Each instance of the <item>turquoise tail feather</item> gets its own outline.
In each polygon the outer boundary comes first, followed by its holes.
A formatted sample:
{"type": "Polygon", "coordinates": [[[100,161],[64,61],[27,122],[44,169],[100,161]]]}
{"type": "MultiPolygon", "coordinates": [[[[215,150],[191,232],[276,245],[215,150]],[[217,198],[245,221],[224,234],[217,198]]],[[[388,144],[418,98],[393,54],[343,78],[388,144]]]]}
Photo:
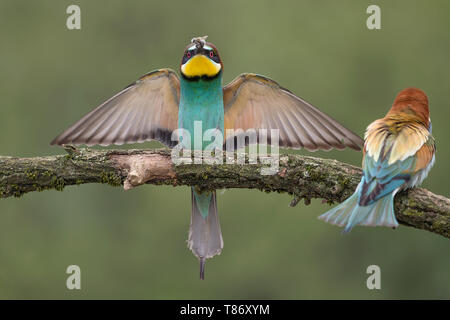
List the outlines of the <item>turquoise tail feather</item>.
{"type": "Polygon", "coordinates": [[[213,194],[212,192],[208,192],[200,193],[197,192],[191,187],[195,200],[194,201],[196,204],[197,209],[199,210],[202,217],[206,219],[209,213],[209,210],[213,194]]]}
{"type": "Polygon", "coordinates": [[[367,205],[360,205],[360,192],[361,182],[354,194],[341,204],[318,217],[324,221],[338,226],[345,227],[342,233],[348,233],[355,225],[372,226],[378,226],[397,227],[398,223],[395,216],[393,203],[395,192],[393,192],[367,205]]]}
{"type": "Polygon", "coordinates": [[[199,260],[200,262],[200,278],[204,280],[204,270],[206,259],[214,257],[216,255],[221,253],[223,246],[223,240],[217,210],[216,191],[211,191],[199,193],[191,187],[192,208],[191,215],[191,221],[188,242],[188,247],[199,260]]]}

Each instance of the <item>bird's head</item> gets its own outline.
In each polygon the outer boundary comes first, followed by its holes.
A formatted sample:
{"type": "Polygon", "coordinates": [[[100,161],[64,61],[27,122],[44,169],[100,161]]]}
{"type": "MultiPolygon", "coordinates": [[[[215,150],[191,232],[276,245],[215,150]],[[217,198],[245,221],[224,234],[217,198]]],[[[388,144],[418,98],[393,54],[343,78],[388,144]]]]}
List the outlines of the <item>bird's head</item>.
{"type": "Polygon", "coordinates": [[[222,71],[223,67],[217,48],[212,44],[206,41],[207,36],[203,37],[192,38],[191,43],[186,47],[181,63],[180,69],[183,77],[190,80],[207,79],[211,79],[217,77],[222,71]]]}
{"type": "Polygon", "coordinates": [[[403,90],[399,93],[395,99],[392,107],[388,114],[403,114],[409,118],[416,119],[422,122],[428,126],[429,124],[429,112],[428,99],[426,94],[422,90],[415,88],[408,88],[403,90]]]}

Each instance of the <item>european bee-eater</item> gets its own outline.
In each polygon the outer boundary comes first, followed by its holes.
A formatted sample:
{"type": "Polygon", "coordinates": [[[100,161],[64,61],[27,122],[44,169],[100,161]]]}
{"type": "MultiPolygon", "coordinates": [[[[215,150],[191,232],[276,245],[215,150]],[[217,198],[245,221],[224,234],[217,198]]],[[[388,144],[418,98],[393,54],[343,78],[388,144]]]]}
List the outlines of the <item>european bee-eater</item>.
{"type": "MultiPolygon", "coordinates": [[[[216,46],[206,41],[206,37],[193,38],[184,51],[180,67],[180,79],[171,69],[162,69],[148,73],[99,106],[53,140],[52,144],[64,144],[107,145],[140,142],[156,139],[170,147],[178,143],[171,140],[172,132],[176,129],[181,128],[193,133],[194,121],[202,121],[202,133],[209,129],[219,129],[222,133],[226,129],[256,129],[279,129],[280,147],[305,148],[310,151],[323,150],[350,148],[360,150],[364,140],[313,106],[271,80],[259,75],[246,73],[241,75],[225,87],[222,87],[223,65],[216,46]]],[[[216,191],[200,192],[191,187],[192,207],[188,246],[200,262],[200,276],[203,280],[205,260],[221,253],[223,243],[217,210],[216,191]]]]}
{"type": "Polygon", "coordinates": [[[391,108],[384,118],[372,122],[366,129],[363,162],[363,176],[354,194],[341,204],[318,217],[327,222],[340,226],[345,226],[344,233],[349,232],[355,225],[397,227],[398,223],[395,216],[393,204],[395,194],[401,190],[417,186],[421,184],[428,174],[435,161],[435,141],[432,135],[432,128],[429,116],[428,98],[424,92],[415,88],[409,88],[401,91],[397,96],[391,108]]]}

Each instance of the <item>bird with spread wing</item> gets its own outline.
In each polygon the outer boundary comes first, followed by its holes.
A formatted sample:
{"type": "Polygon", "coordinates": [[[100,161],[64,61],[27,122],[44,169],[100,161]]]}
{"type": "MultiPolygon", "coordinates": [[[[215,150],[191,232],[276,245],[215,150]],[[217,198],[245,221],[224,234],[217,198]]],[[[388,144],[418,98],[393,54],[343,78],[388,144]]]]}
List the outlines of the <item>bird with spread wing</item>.
{"type": "MultiPolygon", "coordinates": [[[[180,67],[181,78],[171,69],[160,69],[146,74],[87,114],[53,140],[51,144],[64,145],[104,145],[142,142],[150,140],[157,140],[170,147],[179,143],[171,139],[173,131],[181,128],[194,134],[194,122],[202,121],[202,133],[209,129],[218,129],[223,133],[228,129],[243,130],[252,129],[257,130],[279,129],[279,147],[304,148],[310,151],[351,148],[357,150],[361,149],[363,142],[361,138],[315,107],[268,78],[254,74],[246,73],[239,76],[226,86],[222,86],[223,64],[216,47],[212,44],[206,41],[206,37],[193,38],[184,51],[180,67]]],[[[188,243],[189,248],[200,261],[200,278],[204,279],[204,270],[205,260],[221,253],[223,246],[223,242],[217,209],[216,191],[200,191],[191,186],[192,209],[188,243]]]]}

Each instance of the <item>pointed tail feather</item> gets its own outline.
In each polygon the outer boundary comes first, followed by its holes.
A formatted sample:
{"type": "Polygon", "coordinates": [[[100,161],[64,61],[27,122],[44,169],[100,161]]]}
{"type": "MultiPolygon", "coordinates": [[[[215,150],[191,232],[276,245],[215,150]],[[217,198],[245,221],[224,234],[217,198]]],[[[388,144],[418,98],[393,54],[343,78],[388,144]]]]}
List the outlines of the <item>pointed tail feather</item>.
{"type": "Polygon", "coordinates": [[[318,218],[328,223],[336,225],[341,227],[346,226],[349,220],[354,209],[358,207],[358,194],[355,192],[352,196],[334,208],[319,216],[318,218]]]}
{"type": "Polygon", "coordinates": [[[393,203],[395,193],[391,193],[368,205],[362,206],[358,204],[359,200],[359,191],[360,187],[359,185],[354,194],[345,201],[336,207],[318,217],[323,221],[340,226],[345,226],[343,233],[348,233],[355,225],[372,226],[377,226],[398,227],[398,223],[395,217],[393,203]]]}
{"type": "Polygon", "coordinates": [[[191,215],[191,221],[188,242],[188,246],[195,256],[199,258],[200,264],[200,278],[204,280],[204,267],[206,259],[211,258],[218,254],[220,254],[223,247],[223,242],[219,219],[217,212],[216,192],[215,191],[198,194],[192,187],[191,189],[192,208],[191,215]]]}
{"type": "Polygon", "coordinates": [[[398,227],[398,223],[395,216],[393,203],[394,199],[394,192],[383,197],[377,201],[369,205],[365,206],[359,206],[359,210],[354,214],[360,218],[355,220],[354,226],[357,224],[365,226],[375,226],[398,227]]]}

